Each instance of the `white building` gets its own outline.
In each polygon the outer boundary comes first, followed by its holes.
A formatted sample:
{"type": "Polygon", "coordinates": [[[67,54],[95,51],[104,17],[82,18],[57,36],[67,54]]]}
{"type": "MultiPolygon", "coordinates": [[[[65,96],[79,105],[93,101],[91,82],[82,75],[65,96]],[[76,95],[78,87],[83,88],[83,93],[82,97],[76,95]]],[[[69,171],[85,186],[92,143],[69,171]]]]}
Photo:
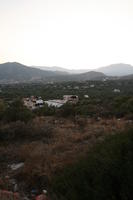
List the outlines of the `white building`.
{"type": "Polygon", "coordinates": [[[43,107],[44,103],[44,102],[41,98],[40,96],[39,98],[37,97],[32,96],[29,98],[24,98],[23,101],[25,106],[29,109],[33,110],[37,108],[43,107]]]}
{"type": "Polygon", "coordinates": [[[64,104],[68,102],[69,103],[76,104],[77,103],[79,99],[78,100],[78,96],[74,95],[64,95],[63,98],[63,100],[59,99],[44,101],[44,103],[46,103],[49,107],[52,106],[59,108],[64,105],[64,104]]]}
{"type": "Polygon", "coordinates": [[[37,99],[35,103],[35,106],[43,107],[44,103],[45,102],[41,99],[37,99]]]}
{"type": "Polygon", "coordinates": [[[75,86],[74,89],[79,90],[79,86],[75,86]]]}
{"type": "Polygon", "coordinates": [[[64,95],[63,97],[64,101],[71,103],[76,103],[80,100],[79,99],[77,95],[64,95]]]}
{"type": "Polygon", "coordinates": [[[57,100],[52,100],[44,101],[44,103],[46,103],[49,107],[54,106],[52,107],[57,107],[58,108],[64,105],[66,102],[63,100],[55,99],[57,100]]]}
{"type": "Polygon", "coordinates": [[[89,96],[88,95],[84,95],[84,98],[89,98],[89,96]]]}
{"type": "Polygon", "coordinates": [[[118,93],[120,93],[120,89],[114,89],[113,92],[118,93]]]}
{"type": "Polygon", "coordinates": [[[95,86],[96,85],[92,84],[91,83],[90,88],[94,88],[95,86]]]}

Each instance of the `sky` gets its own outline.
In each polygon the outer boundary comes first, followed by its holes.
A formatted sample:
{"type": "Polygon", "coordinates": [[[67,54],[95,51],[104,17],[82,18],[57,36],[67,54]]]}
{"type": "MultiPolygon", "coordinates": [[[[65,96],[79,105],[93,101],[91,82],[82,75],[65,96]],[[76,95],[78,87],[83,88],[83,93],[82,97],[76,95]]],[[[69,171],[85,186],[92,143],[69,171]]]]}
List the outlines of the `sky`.
{"type": "Polygon", "coordinates": [[[47,66],[58,66],[73,69],[86,68],[91,69],[115,63],[124,63],[133,64],[133,0],[0,0],[0,63],[9,62],[7,61],[14,62],[14,61],[22,63],[26,65],[47,66]]]}

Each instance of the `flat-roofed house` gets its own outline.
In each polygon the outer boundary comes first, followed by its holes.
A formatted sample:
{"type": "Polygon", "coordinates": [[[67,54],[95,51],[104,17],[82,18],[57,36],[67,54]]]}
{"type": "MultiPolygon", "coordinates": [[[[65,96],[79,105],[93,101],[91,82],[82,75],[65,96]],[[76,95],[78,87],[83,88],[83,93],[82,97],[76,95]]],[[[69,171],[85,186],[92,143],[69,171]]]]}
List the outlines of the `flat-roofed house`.
{"type": "Polygon", "coordinates": [[[64,100],[54,99],[56,100],[52,100],[44,101],[44,103],[45,103],[50,107],[51,106],[59,108],[60,107],[64,105],[65,103],[65,101],[64,100]]]}
{"type": "Polygon", "coordinates": [[[79,100],[78,96],[76,95],[64,95],[63,97],[64,101],[69,102],[67,103],[72,103],[76,104],[79,100]]]}
{"type": "Polygon", "coordinates": [[[33,110],[37,108],[43,107],[44,103],[44,102],[41,97],[36,97],[32,96],[29,98],[23,98],[24,105],[29,109],[33,110]]]}

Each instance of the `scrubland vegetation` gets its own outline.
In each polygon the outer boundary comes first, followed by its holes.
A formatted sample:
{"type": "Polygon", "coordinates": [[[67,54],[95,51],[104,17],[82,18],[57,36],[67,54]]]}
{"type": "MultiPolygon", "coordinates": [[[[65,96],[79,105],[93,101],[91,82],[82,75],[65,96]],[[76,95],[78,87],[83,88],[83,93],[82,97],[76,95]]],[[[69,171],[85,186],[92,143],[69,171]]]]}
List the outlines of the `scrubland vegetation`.
{"type": "Polygon", "coordinates": [[[132,161],[133,153],[132,135],[133,117],[133,81],[93,81],[77,83],[75,82],[48,84],[36,84],[2,85],[0,87],[0,166],[0,177],[8,175],[12,178],[15,178],[19,186],[20,192],[28,193],[32,188],[40,190],[47,188],[50,194],[52,199],[70,200],[87,199],[106,199],[111,200],[120,199],[124,200],[128,199],[132,199],[132,192],[133,186],[132,177],[133,165],[132,161]],[[32,95],[41,97],[46,100],[60,98],[66,94],[73,94],[79,96],[79,101],[76,105],[66,104],[59,108],[49,107],[46,105],[42,108],[33,111],[29,110],[23,105],[22,98],[32,95]],[[20,169],[13,171],[9,166],[15,163],[24,163],[24,166],[20,169]],[[114,93],[115,88],[119,89],[121,93],[114,93]],[[83,96],[88,94],[88,99],[83,96]],[[90,87],[93,83],[94,87],[90,87]]]}
{"type": "Polygon", "coordinates": [[[126,131],[128,132],[118,134],[107,138],[101,144],[97,144],[94,148],[90,150],[86,158],[83,158],[73,165],[65,168],[52,182],[52,188],[54,192],[57,196],[57,199],[66,200],[80,200],[84,199],[99,200],[116,200],[120,199],[123,200],[128,199],[132,199],[133,179],[133,131],[126,131]]]}

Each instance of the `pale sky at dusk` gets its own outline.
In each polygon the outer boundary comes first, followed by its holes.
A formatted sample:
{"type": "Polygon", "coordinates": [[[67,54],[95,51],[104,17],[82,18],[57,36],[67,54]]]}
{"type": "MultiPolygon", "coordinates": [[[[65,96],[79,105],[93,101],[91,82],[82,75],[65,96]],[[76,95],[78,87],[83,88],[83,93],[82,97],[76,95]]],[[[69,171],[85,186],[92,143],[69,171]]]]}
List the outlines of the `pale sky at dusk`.
{"type": "Polygon", "coordinates": [[[110,64],[123,62],[133,65],[133,0],[0,0],[0,63],[11,61],[16,61],[28,65],[57,66],[71,68],[94,68],[104,66],[110,64]]]}

